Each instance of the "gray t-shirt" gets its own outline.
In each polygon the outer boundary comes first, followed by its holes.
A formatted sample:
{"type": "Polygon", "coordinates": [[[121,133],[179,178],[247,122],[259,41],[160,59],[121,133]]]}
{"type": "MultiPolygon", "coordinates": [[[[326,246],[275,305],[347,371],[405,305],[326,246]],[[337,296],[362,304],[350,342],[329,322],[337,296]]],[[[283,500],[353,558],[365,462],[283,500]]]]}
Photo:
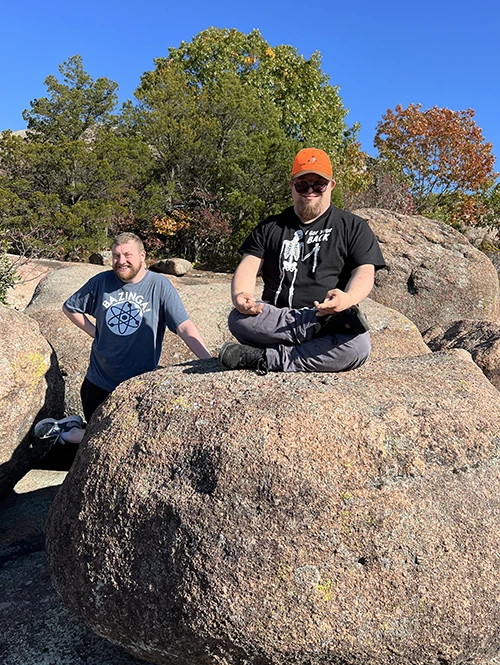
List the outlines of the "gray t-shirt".
{"type": "Polygon", "coordinates": [[[168,279],[162,275],[148,271],[139,283],[124,283],[110,270],[94,276],[64,303],[68,311],[88,314],[96,318],[96,335],[92,345],[89,368],[86,375],[89,381],[109,392],[125,380],[156,368],[160,358],[164,333],[167,326],[173,332],[189,318],[177,292],[168,279]]]}

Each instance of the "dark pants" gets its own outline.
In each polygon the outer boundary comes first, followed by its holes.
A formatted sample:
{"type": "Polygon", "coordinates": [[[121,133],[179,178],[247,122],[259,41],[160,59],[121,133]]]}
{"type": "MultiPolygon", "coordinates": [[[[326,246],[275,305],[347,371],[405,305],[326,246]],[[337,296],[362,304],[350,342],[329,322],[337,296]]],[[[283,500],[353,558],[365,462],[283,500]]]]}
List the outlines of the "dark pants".
{"type": "Polygon", "coordinates": [[[103,403],[110,393],[107,391],[97,386],[85,378],[82,384],[80,392],[83,409],[86,421],[89,422],[92,415],[101,404],[103,403]]]}
{"type": "Polygon", "coordinates": [[[266,349],[266,358],[269,371],[341,372],[357,368],[365,362],[369,355],[371,348],[370,336],[368,332],[359,335],[339,334],[317,338],[314,337],[314,327],[317,322],[316,309],[312,308],[297,309],[279,308],[264,302],[262,313],[256,316],[243,315],[235,309],[230,314],[228,323],[230,331],[239,342],[245,344],[266,349]]]}

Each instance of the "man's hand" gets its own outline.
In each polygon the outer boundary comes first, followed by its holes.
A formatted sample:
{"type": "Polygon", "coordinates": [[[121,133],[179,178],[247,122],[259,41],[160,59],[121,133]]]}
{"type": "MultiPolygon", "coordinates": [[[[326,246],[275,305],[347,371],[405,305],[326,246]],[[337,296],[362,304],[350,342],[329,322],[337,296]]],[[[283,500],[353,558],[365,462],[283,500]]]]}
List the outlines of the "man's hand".
{"type": "Polygon", "coordinates": [[[263,308],[263,303],[257,303],[254,296],[250,293],[246,292],[241,292],[234,295],[232,299],[234,307],[242,314],[247,315],[255,316],[261,313],[263,308]]]}
{"type": "Polygon", "coordinates": [[[347,309],[355,304],[349,294],[339,289],[334,289],[327,292],[325,299],[321,304],[319,301],[314,301],[314,305],[317,310],[317,316],[324,316],[338,313],[347,309]]]}

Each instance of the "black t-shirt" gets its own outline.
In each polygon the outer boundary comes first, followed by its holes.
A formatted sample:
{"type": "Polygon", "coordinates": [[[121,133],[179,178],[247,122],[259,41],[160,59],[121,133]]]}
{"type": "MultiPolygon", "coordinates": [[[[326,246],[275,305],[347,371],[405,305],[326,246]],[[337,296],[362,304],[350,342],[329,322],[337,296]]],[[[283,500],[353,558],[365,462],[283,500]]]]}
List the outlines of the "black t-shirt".
{"type": "Polygon", "coordinates": [[[327,291],[334,288],[345,289],[353,270],[362,264],[373,264],[376,270],[384,267],[385,263],[378,242],[365,219],[331,206],[321,217],[309,224],[302,223],[294,212],[293,206],[286,209],[280,214],[268,217],[255,228],[242,245],[239,251],[263,259],[262,274],[264,283],[263,300],[279,307],[312,307],[315,300],[321,302],[325,299],[327,291]]]}

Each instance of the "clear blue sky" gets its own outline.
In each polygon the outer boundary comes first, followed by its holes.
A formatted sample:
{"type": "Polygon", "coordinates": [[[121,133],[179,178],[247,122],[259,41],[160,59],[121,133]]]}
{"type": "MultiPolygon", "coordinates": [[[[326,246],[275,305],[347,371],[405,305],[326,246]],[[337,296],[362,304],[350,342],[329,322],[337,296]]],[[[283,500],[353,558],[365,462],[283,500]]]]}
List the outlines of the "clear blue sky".
{"type": "Polygon", "coordinates": [[[376,126],[385,111],[399,104],[421,103],[425,109],[435,105],[456,110],[473,108],[486,140],[491,141],[496,158],[496,170],[500,171],[500,5],[499,0],[422,0],[410,3],[403,0],[365,1],[349,3],[261,0],[250,2],[144,0],[140,2],[109,0],[25,2],[6,2],[2,9],[2,37],[0,41],[0,130],[25,128],[22,113],[32,99],[45,95],[44,79],[50,74],[58,74],[58,65],[73,55],[81,54],[85,69],[95,78],[106,76],[119,84],[120,101],[132,98],[142,73],[153,68],[153,58],[166,55],[169,46],[177,47],[208,27],[235,28],[246,33],[256,27],[271,45],[291,44],[307,59],[315,50],[322,53],[322,69],[330,78],[330,83],[339,87],[344,105],[349,109],[348,123],[361,122],[360,140],[363,150],[374,156],[373,139],[376,126]]]}

